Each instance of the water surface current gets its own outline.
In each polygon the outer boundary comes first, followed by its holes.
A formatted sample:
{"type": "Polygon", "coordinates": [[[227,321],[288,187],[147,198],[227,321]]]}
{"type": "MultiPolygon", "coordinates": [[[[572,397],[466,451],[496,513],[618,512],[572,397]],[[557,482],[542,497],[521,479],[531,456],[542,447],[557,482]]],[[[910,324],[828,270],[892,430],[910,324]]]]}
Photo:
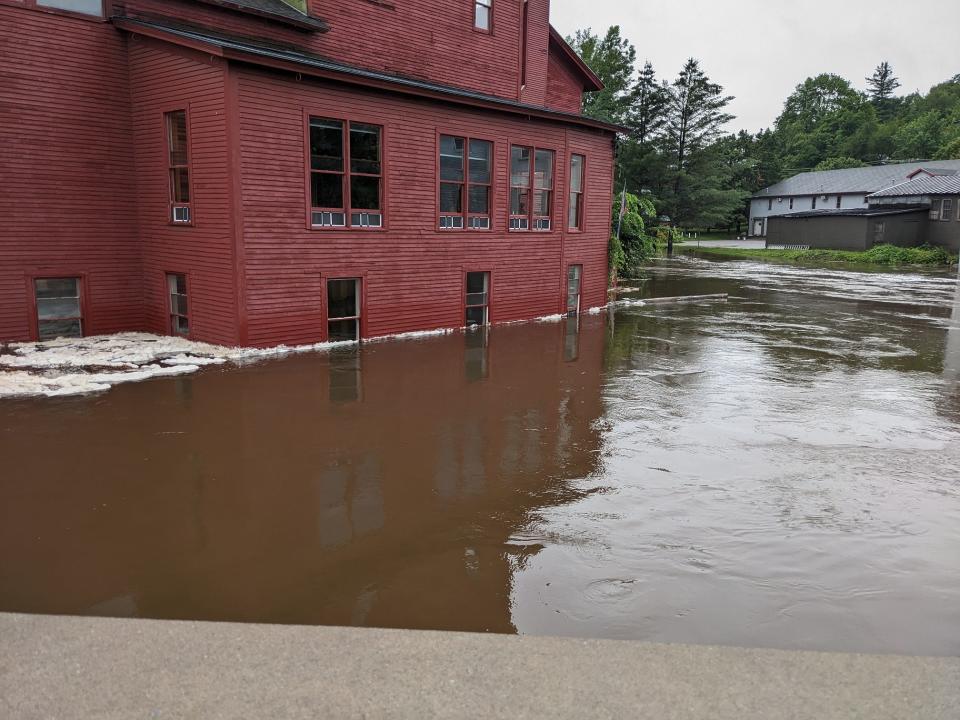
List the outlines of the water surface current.
{"type": "Polygon", "coordinates": [[[619,307],[617,311],[562,321],[496,326],[484,332],[375,343],[122,386],[87,397],[0,401],[0,611],[468,630],[804,649],[960,655],[960,298],[955,277],[937,273],[875,273],[680,258],[654,267],[636,297],[729,292],[727,302],[619,307]]]}

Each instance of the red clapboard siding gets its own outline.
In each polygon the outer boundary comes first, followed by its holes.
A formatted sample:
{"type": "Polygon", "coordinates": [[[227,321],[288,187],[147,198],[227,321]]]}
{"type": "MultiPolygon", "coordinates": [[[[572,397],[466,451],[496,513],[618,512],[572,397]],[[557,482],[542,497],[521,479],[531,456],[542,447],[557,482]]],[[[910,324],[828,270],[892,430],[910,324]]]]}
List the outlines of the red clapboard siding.
{"type": "Polygon", "coordinates": [[[291,79],[275,73],[237,68],[238,82],[243,232],[248,342],[259,346],[281,342],[315,342],[323,339],[323,277],[364,276],[366,314],[364,335],[373,336],[463,324],[463,274],[467,269],[492,272],[491,320],[495,322],[530,318],[560,312],[564,300],[562,282],[568,263],[584,264],[583,307],[605,303],[612,153],[611,136],[587,131],[570,132],[561,125],[481,111],[473,111],[325,83],[291,79]],[[386,231],[311,230],[306,227],[304,114],[375,122],[384,126],[386,231]],[[436,136],[441,132],[494,140],[493,229],[489,232],[437,231],[436,136]],[[507,232],[509,144],[533,145],[556,151],[554,232],[507,232]],[[584,233],[562,233],[566,209],[566,178],[570,148],[587,156],[587,219],[584,233]]]}
{"type": "MultiPolygon", "coordinates": [[[[148,18],[165,17],[221,29],[234,34],[292,44],[310,52],[353,65],[454,86],[556,109],[570,108],[566,95],[556,105],[548,91],[549,0],[529,0],[527,51],[528,64],[526,88],[520,91],[521,0],[494,0],[492,33],[474,31],[474,0],[435,0],[376,2],[369,0],[309,0],[310,13],[328,22],[330,29],[325,33],[304,32],[253,16],[187,0],[124,0],[124,15],[148,18]]],[[[579,87],[582,93],[583,81],[573,76],[579,87]]],[[[573,112],[579,112],[579,99],[573,112]]]]}
{"type": "Polygon", "coordinates": [[[135,180],[130,158],[131,141],[124,38],[107,24],[0,5],[0,53],[4,57],[0,88],[0,163],[5,179],[0,201],[3,227],[0,231],[0,340],[28,340],[33,333],[30,275],[84,275],[85,332],[96,333],[135,329],[141,326],[140,259],[136,235],[136,203],[130,192],[135,180]]]}
{"type": "MultiPolygon", "coordinates": [[[[582,307],[605,302],[613,149],[611,132],[373,90],[230,62],[216,56],[116,29],[107,23],[0,2],[0,36],[5,58],[5,82],[0,85],[0,159],[9,178],[1,203],[6,221],[0,240],[0,340],[22,340],[34,334],[29,278],[39,275],[82,275],[86,334],[140,329],[166,333],[169,323],[165,272],[187,274],[192,338],[219,343],[260,345],[313,342],[325,339],[325,280],[345,276],[363,277],[363,336],[463,325],[464,272],[473,270],[492,272],[491,321],[527,319],[564,310],[567,266],[583,264],[582,307]],[[385,230],[377,231],[308,229],[305,118],[311,114],[372,122],[384,126],[385,230]],[[437,231],[437,135],[444,132],[494,141],[491,231],[437,231]],[[552,232],[507,231],[510,144],[533,145],[556,152],[552,232]],[[183,109],[188,113],[193,225],[170,224],[165,112],[183,109]],[[584,232],[566,231],[567,174],[571,152],[586,156],[584,232]]],[[[333,51],[399,72],[423,72],[427,78],[517,98],[519,87],[519,2],[495,2],[493,35],[472,31],[472,3],[449,3],[444,14],[428,3],[412,3],[393,10],[361,0],[349,0],[314,10],[340,28],[390,12],[394,29],[431,27],[385,34],[378,49],[362,57],[339,36],[301,33],[259,19],[186,0],[126,0],[126,12],[174,17],[232,32],[333,51]]],[[[579,80],[562,61],[549,61],[547,0],[530,0],[527,101],[576,111],[579,80]]]]}
{"type": "Polygon", "coordinates": [[[140,236],[143,249],[145,325],[155,332],[167,332],[169,322],[164,281],[166,272],[187,272],[191,336],[218,343],[238,342],[233,228],[228,163],[229,150],[226,117],[225,82],[225,62],[196,52],[132,35],[129,53],[132,115],[139,194],[140,236]],[[169,192],[166,135],[163,113],[181,109],[187,110],[193,226],[176,226],[169,223],[169,192]]]}
{"type": "Polygon", "coordinates": [[[547,106],[572,113],[579,113],[581,109],[583,90],[582,82],[571,69],[568,61],[557,52],[551,49],[549,56],[547,98],[547,106]]]}

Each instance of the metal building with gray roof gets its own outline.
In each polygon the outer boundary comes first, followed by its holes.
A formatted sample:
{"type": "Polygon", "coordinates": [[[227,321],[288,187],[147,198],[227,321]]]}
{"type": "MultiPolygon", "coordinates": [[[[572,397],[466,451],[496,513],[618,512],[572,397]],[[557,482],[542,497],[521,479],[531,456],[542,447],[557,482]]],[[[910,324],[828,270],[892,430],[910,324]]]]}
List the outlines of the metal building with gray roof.
{"type": "Polygon", "coordinates": [[[905,183],[922,171],[923,177],[953,177],[960,172],[960,160],[922,161],[836,170],[804,172],[759,191],[751,198],[749,232],[752,237],[767,237],[768,218],[807,211],[854,210],[867,208],[870,203],[868,196],[905,183]]]}

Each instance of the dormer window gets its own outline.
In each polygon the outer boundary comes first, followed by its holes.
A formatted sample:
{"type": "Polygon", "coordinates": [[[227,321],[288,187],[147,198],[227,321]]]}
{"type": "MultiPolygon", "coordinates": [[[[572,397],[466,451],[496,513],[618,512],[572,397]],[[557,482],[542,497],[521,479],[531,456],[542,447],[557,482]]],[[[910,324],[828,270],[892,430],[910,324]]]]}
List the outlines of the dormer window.
{"type": "Polygon", "coordinates": [[[474,27],[478,30],[490,32],[492,25],[492,4],[493,0],[475,0],[475,22],[474,27]]]}

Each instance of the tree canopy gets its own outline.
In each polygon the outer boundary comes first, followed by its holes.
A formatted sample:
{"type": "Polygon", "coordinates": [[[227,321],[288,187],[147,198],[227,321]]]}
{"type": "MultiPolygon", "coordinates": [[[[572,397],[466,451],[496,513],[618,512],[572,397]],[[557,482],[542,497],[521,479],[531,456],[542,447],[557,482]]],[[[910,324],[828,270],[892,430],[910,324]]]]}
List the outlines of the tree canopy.
{"type": "Polygon", "coordinates": [[[625,184],[631,194],[652,200],[660,217],[668,215],[672,224],[683,227],[726,228],[739,232],[746,216],[746,199],[756,191],[797,173],[921,159],[960,159],[960,73],[923,93],[896,95],[901,86],[892,65],[883,59],[865,79],[862,90],[840,75],[826,73],[803,80],[785,100],[782,111],[769,129],[731,134],[726,129],[733,117],[726,110],[732,98],[710,77],[697,59],[689,58],[674,81],[659,80],[651,60],[637,67],[635,47],[614,25],[601,37],[586,28],[568,40],[605,84],[603,92],[585,94],[583,113],[626,127],[617,157],[617,188],[625,184]]]}

